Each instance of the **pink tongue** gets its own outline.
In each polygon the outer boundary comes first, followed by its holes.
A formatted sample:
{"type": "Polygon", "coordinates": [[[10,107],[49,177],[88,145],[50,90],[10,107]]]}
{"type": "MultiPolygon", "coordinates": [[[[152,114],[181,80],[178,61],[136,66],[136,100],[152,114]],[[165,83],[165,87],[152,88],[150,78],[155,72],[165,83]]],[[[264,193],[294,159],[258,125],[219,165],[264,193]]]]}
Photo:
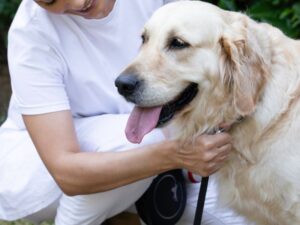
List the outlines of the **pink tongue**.
{"type": "Polygon", "coordinates": [[[125,131],[127,139],[131,142],[134,143],[140,143],[145,135],[155,128],[159,119],[159,116],[162,108],[160,105],[159,107],[145,108],[135,106],[128,119],[125,131]]]}

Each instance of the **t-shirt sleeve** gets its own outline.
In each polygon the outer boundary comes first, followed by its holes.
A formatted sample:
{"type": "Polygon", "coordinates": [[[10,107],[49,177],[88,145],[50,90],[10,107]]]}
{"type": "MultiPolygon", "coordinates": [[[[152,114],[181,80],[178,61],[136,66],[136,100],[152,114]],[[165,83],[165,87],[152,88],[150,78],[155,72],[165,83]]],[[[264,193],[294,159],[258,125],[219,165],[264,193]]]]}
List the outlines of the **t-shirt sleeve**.
{"type": "Polygon", "coordinates": [[[63,58],[55,48],[51,45],[51,41],[47,42],[47,38],[40,35],[36,32],[30,32],[30,28],[26,33],[24,29],[14,29],[9,32],[8,47],[8,53],[9,67],[13,94],[21,114],[30,115],[40,114],[70,109],[69,103],[64,82],[64,76],[67,71],[63,58]]]}

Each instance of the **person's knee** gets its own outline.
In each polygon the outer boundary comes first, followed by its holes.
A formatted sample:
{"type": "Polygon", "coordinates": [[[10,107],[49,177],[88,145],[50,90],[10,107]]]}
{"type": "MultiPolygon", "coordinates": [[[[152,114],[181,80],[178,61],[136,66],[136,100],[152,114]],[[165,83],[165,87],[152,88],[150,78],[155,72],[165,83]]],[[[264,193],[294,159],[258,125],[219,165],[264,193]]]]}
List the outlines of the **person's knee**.
{"type": "Polygon", "coordinates": [[[53,220],[55,217],[59,203],[59,199],[56,199],[55,201],[46,207],[40,210],[39,211],[27,216],[23,219],[28,220],[33,224],[39,224],[43,221],[48,220],[53,220]]]}
{"type": "Polygon", "coordinates": [[[88,195],[83,195],[71,197],[65,195],[61,198],[60,203],[55,221],[55,225],[91,225],[96,224],[98,225],[107,219],[125,210],[135,202],[146,190],[150,185],[153,179],[154,178],[147,178],[134,183],[117,188],[110,191],[88,195]]]}

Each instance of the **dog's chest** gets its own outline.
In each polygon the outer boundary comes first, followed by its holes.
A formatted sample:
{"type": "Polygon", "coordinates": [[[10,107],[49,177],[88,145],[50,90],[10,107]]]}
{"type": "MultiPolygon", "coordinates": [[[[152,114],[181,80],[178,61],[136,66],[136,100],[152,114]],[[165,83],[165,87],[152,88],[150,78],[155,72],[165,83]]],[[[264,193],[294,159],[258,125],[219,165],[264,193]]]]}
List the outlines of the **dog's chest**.
{"type": "Polygon", "coordinates": [[[239,212],[258,224],[266,225],[270,224],[275,225],[281,225],[300,224],[299,200],[299,196],[293,199],[291,199],[290,193],[284,191],[295,192],[294,187],[290,185],[288,180],[283,179],[279,180],[279,175],[277,171],[272,169],[272,159],[263,158],[252,164],[243,158],[243,156],[235,152],[234,151],[228,162],[219,173],[220,189],[220,197],[223,203],[227,204],[234,208],[239,212]]]}

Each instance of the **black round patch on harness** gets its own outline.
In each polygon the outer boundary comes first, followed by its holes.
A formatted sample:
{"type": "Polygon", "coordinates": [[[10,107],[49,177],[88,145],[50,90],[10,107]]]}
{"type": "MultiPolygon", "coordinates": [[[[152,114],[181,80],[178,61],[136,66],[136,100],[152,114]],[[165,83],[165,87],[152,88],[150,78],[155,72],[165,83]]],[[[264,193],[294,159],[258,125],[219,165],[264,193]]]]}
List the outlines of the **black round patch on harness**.
{"type": "Polygon", "coordinates": [[[136,207],[139,215],[144,222],[148,225],[174,225],[179,220],[183,213],[185,208],[186,202],[186,191],[185,182],[181,169],[166,172],[159,175],[154,179],[150,187],[144,194],[136,203],[136,207]]]}

